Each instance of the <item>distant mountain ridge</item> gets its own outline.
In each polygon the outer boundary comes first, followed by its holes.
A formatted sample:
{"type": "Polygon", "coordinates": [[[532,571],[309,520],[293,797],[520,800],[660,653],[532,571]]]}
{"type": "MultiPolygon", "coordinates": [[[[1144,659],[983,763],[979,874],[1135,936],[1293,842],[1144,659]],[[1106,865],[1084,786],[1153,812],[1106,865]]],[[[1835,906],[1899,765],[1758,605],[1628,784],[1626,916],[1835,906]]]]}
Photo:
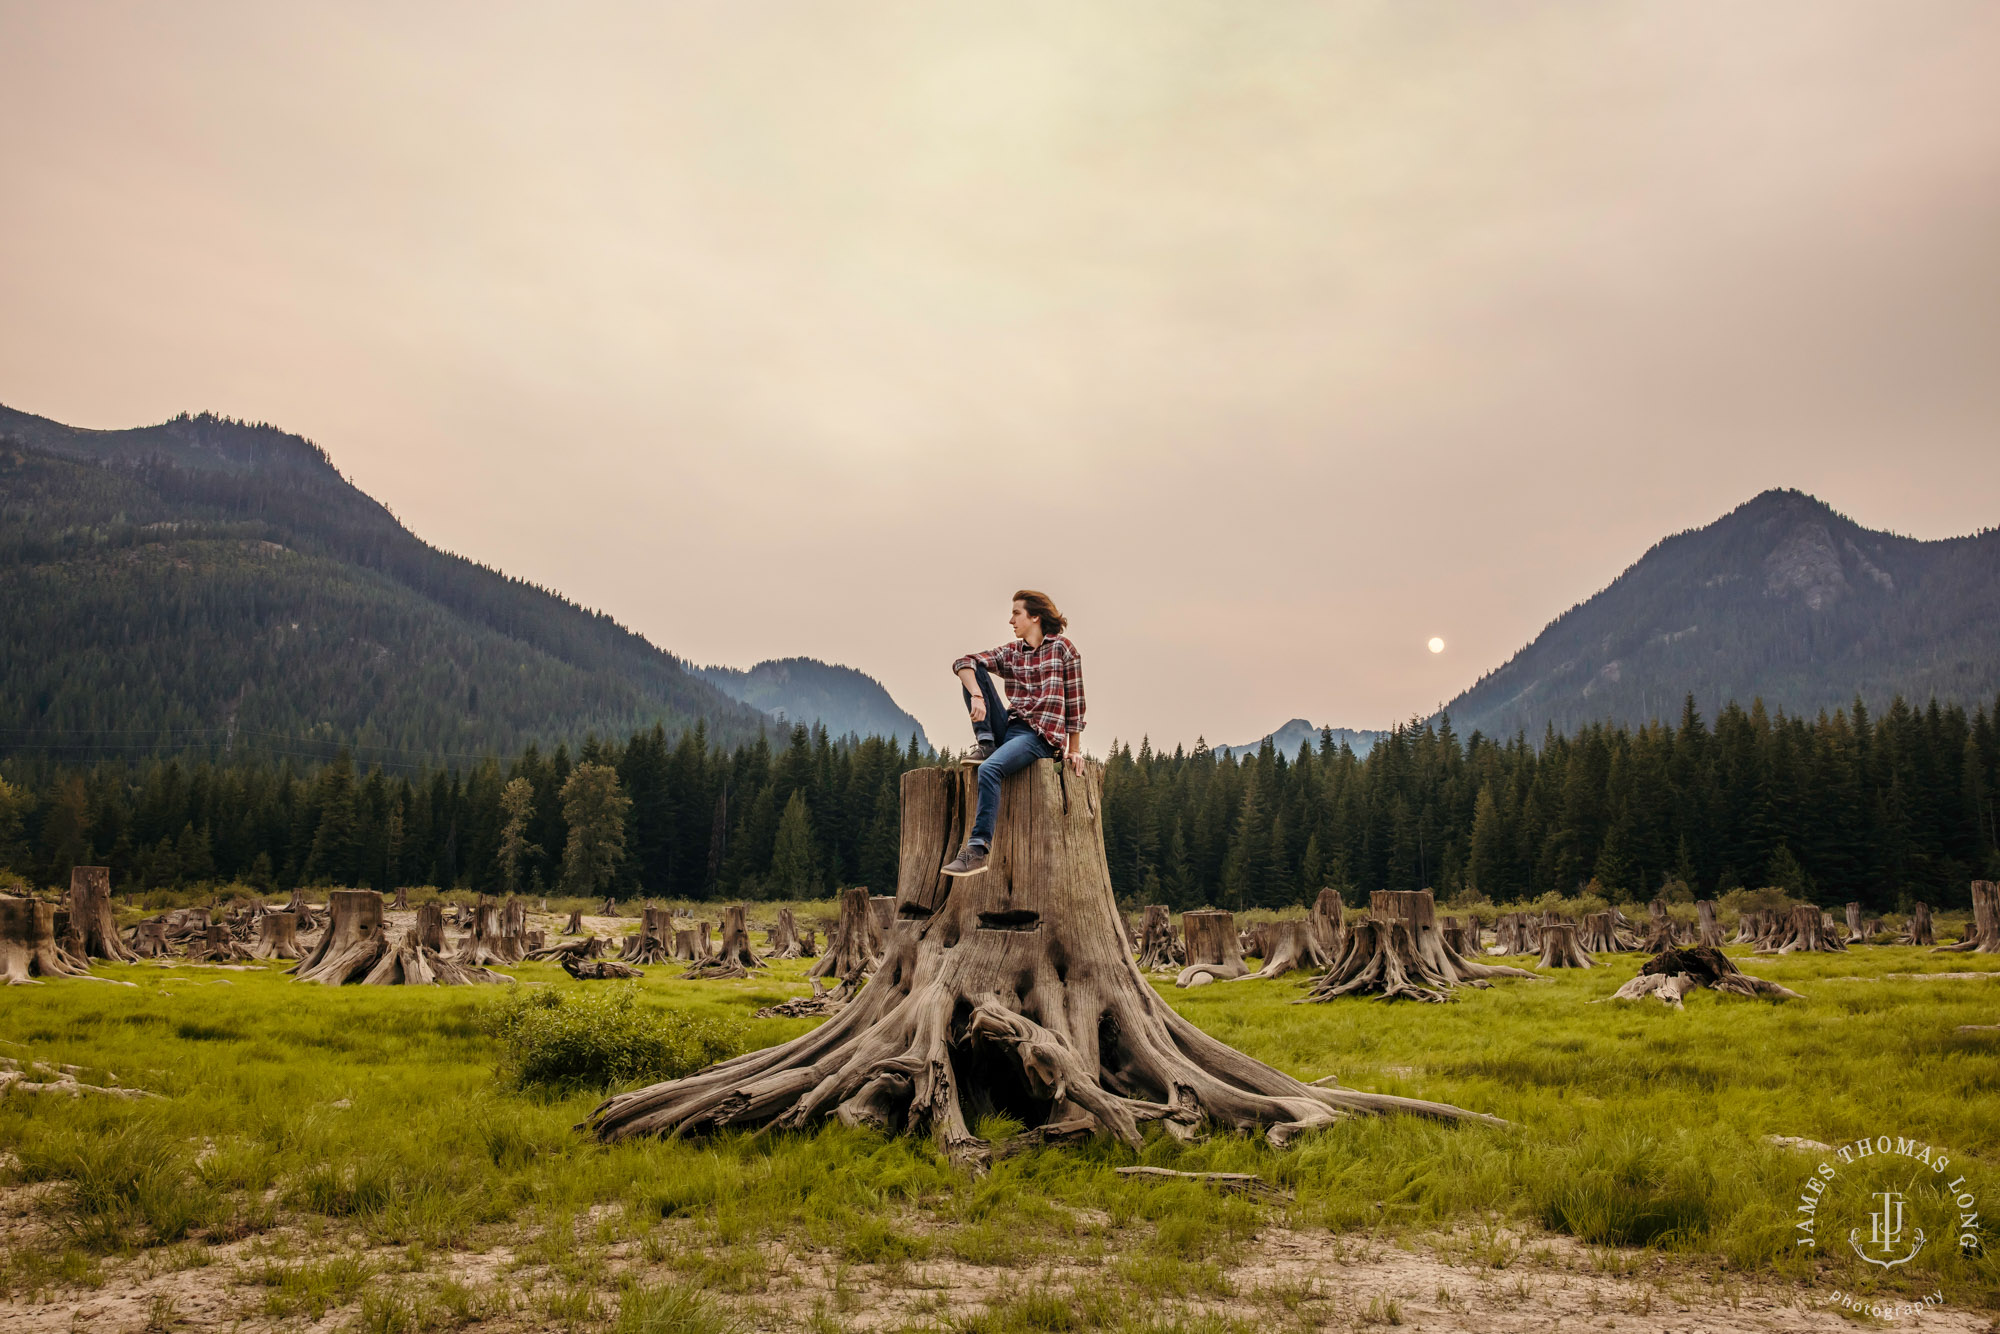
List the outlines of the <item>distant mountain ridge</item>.
{"type": "Polygon", "coordinates": [[[1212,749],[1226,758],[1239,758],[1245,755],[1255,755],[1268,740],[1278,752],[1290,757],[1296,756],[1301,745],[1310,743],[1317,747],[1320,743],[1323,731],[1330,732],[1335,747],[1345,744],[1358,754],[1365,755],[1386,732],[1333,727],[1314,726],[1305,718],[1294,718],[1272,733],[1256,741],[1241,745],[1218,745],[1212,749]]]}
{"type": "Polygon", "coordinates": [[[0,640],[0,740],[5,750],[89,759],[148,752],[228,752],[251,747],[321,759],[337,745],[356,746],[361,760],[464,761],[526,744],[622,733],[657,723],[676,731],[704,722],[713,740],[734,745],[770,731],[769,715],[738,701],[611,617],[422,542],[380,504],[347,482],[313,443],[275,428],[200,414],[133,430],[87,431],[0,406],[0,599],[9,627],[0,640]]]}
{"type": "Polygon", "coordinates": [[[899,707],[880,682],[858,670],[803,657],[763,661],[746,670],[715,666],[694,669],[698,675],[731,697],[786,721],[808,725],[824,724],[832,736],[916,737],[920,751],[932,750],[919,721],[899,707]]]}
{"type": "Polygon", "coordinates": [[[1818,500],[1796,490],[1770,490],[1703,528],[1684,531],[1659,542],[1601,592],[1559,616],[1530,643],[1451,702],[1444,711],[1458,732],[1538,738],[1549,725],[1561,733],[1598,720],[1639,726],[1653,719],[1676,720],[1689,694],[1708,717],[1731,699],[1805,714],[1847,706],[1858,696],[1875,705],[1898,693],[1919,704],[1931,697],[1973,705],[2000,695],[2000,530],[1941,540],[1919,540],[1865,529],[1818,500]]]}

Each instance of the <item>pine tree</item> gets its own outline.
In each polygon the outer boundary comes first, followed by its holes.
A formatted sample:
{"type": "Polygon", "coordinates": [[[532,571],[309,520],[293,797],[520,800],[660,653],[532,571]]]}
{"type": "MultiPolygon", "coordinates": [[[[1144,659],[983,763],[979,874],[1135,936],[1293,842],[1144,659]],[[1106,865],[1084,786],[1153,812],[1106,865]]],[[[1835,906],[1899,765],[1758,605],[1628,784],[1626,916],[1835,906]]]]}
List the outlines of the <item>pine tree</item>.
{"type": "Polygon", "coordinates": [[[787,801],[776,831],[771,861],[770,885],[779,895],[796,898],[808,896],[815,888],[814,849],[811,822],[803,792],[795,790],[787,801]]]}
{"type": "Polygon", "coordinates": [[[621,790],[616,771],[600,763],[580,763],[565,781],[561,793],[567,837],[563,862],[563,885],[566,891],[594,898],[613,880],[624,855],[625,823],[631,802],[621,790]]]}
{"type": "Polygon", "coordinates": [[[526,777],[515,777],[508,782],[501,795],[501,805],[505,820],[501,830],[496,861],[502,890],[509,895],[517,894],[525,881],[524,873],[530,859],[539,856],[541,849],[527,840],[528,829],[534,814],[534,785],[526,777]]]}

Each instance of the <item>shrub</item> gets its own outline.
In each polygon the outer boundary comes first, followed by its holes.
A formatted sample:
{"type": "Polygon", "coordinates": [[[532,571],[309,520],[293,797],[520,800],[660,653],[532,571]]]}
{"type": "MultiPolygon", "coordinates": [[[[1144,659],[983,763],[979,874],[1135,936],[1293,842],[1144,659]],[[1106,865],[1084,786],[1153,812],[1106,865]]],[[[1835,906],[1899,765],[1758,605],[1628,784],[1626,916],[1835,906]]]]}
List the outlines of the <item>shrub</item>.
{"type": "Polygon", "coordinates": [[[620,986],[588,990],[510,989],[489,1015],[489,1029],[502,1040],[508,1055],[501,1074],[517,1087],[540,1086],[564,1091],[679,1078],[738,1053],[742,1047],[742,1027],[682,1012],[639,1006],[637,988],[620,986]]]}

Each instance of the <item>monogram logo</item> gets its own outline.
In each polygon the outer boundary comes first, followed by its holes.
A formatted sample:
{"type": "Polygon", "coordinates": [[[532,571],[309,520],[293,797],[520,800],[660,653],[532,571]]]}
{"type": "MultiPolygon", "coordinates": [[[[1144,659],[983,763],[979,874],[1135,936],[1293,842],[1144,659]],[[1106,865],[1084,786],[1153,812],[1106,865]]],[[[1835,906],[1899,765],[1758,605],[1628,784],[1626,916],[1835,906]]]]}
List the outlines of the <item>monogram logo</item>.
{"type": "Polygon", "coordinates": [[[1920,1252],[1926,1239],[1923,1229],[1912,1229],[1912,1242],[1906,1252],[1897,1254],[1904,1236],[1906,1198],[1900,1191],[1886,1190],[1874,1194],[1881,1207],[1868,1215],[1871,1221],[1870,1236],[1865,1248],[1860,1239],[1860,1228],[1850,1229],[1849,1242],[1856,1255],[1866,1262],[1886,1269],[1906,1263],[1920,1252]],[[1868,1254],[1871,1248],[1876,1254],[1868,1254]]]}

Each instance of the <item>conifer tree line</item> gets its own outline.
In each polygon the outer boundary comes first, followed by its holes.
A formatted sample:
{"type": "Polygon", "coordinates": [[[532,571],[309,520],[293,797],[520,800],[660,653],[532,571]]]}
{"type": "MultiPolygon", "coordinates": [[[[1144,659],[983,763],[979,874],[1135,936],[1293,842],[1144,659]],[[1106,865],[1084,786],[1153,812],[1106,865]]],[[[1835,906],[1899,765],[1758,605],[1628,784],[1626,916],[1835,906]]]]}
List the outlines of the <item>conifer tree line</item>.
{"type": "MultiPolygon", "coordinates": [[[[1885,912],[1919,897],[1940,908],[1964,907],[1969,879],[2000,875],[2000,712],[1895,701],[1877,718],[1862,704],[1810,719],[1729,704],[1710,726],[1688,701],[1677,724],[1595,725],[1540,740],[1458,737],[1447,719],[1397,726],[1364,757],[1326,735],[1287,757],[1269,746],[1233,761],[1201,745],[1168,753],[1113,743],[1104,779],[1106,842],[1114,886],[1127,902],[1242,909],[1299,906],[1330,884],[1359,905],[1370,890],[1426,888],[1507,903],[1586,888],[1624,900],[1772,885],[1830,905],[1855,900],[1885,912]]],[[[896,884],[901,774],[933,759],[890,738],[831,740],[822,728],[724,750],[699,725],[674,738],[658,725],[618,743],[597,740],[403,778],[358,768],[345,756],[315,767],[157,761],[78,768],[17,756],[0,791],[0,865],[35,883],[62,885],[73,863],[109,863],[119,889],[240,881],[278,892],[299,885],[423,885],[496,892],[747,899],[817,896],[854,883],[887,893],[896,884]]]]}

